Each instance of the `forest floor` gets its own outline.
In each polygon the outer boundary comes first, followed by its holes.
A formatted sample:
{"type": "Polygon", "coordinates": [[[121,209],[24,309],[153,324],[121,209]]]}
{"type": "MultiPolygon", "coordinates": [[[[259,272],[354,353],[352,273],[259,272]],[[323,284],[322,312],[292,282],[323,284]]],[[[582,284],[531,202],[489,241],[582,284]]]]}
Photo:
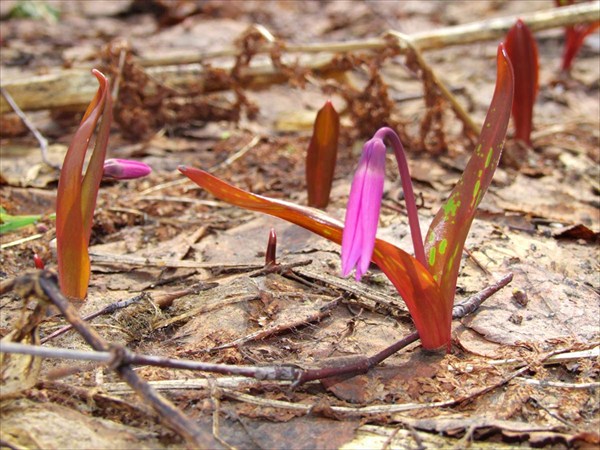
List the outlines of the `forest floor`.
{"type": "MultiPolygon", "coordinates": [[[[142,1],[48,2],[45,18],[8,18],[17,1],[1,1],[1,82],[92,66],[121,79],[108,157],[136,159],[153,166],[152,175],[138,180],[104,183],[100,189],[91,240],[92,274],[87,300],[75,306],[83,316],[113,303],[146,294],[126,308],[89,321],[108,342],[145,354],[224,364],[323,367],[343,357],[373,354],[415,330],[406,307],[390,282],[374,265],[361,282],[340,277],[340,247],[284,221],[232,207],[192,184],[175,169],[182,164],[205,169],[234,185],[264,195],[306,205],[305,156],[316,111],[330,98],[342,117],[342,134],[328,214],[342,220],[352,177],[363,143],[384,123],[398,129],[406,145],[422,223],[428,225],[454,185],[473,150],[473,143],[445,100],[425,106],[422,81],[402,56],[358,49],[349,55],[350,66],[324,77],[303,69],[315,55],[295,53],[285,75],[252,84],[228,74],[224,88],[204,93],[199,82],[168,86],[137,61],[170,57],[181,68],[184,58],[231,48],[248,57],[260,40],[250,27],[260,23],[281,42],[290,44],[337,43],[374,38],[390,28],[408,34],[498,17],[513,17],[553,7],[553,1],[379,2],[142,1]],[[268,273],[262,270],[270,227],[277,232],[277,262],[292,268],[268,273]],[[434,117],[433,126],[423,126],[426,117],[434,117]]],[[[448,354],[425,353],[417,341],[365,375],[291,388],[288,383],[148,366],[137,367],[136,373],[152,384],[207,433],[206,448],[399,448],[599,445],[600,416],[600,279],[599,275],[600,189],[600,66],[598,34],[590,36],[576,60],[570,78],[559,77],[564,30],[557,28],[536,33],[540,59],[540,88],[535,109],[532,149],[517,145],[510,125],[503,158],[468,236],[457,288],[457,301],[476,293],[508,273],[515,275],[511,284],[488,299],[475,314],[453,323],[452,348],[448,354]]],[[[187,444],[107,366],[89,362],[45,359],[33,386],[0,403],[0,445],[12,448],[183,448],[187,444]]],[[[59,172],[43,163],[38,142],[13,113],[2,115],[0,202],[9,214],[43,214],[39,223],[2,235],[0,275],[5,281],[34,269],[33,254],[37,253],[51,270],[55,265],[55,222],[47,216],[54,211],[59,172]]],[[[476,123],[482,124],[495,86],[497,39],[427,51],[423,55],[434,72],[450,87],[476,123]]],[[[49,142],[49,160],[60,165],[80,118],[81,108],[32,108],[24,112],[49,142]]],[[[413,252],[395,162],[388,161],[379,236],[413,252]]],[[[13,292],[0,298],[0,336],[8,335],[23,313],[23,301],[13,292]]],[[[47,342],[46,346],[84,350],[90,347],[72,330],[47,342]]],[[[51,315],[40,326],[42,339],[68,323],[59,315],[51,315]]],[[[211,59],[206,69],[233,61],[228,55],[211,59]]],[[[269,55],[256,55],[249,65],[270,65],[269,55]]]]}

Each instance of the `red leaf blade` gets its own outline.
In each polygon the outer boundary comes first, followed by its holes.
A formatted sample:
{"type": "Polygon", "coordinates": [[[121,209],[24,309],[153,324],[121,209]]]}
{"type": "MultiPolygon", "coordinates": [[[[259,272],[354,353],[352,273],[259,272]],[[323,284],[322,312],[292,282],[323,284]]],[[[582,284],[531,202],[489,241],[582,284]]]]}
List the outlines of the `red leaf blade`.
{"type": "Polygon", "coordinates": [[[519,19],[509,31],[505,41],[506,52],[513,66],[515,83],[512,110],[516,131],[515,137],[531,146],[530,134],[532,130],[533,110],[538,90],[538,83],[539,73],[537,44],[529,28],[519,19]]]}
{"type": "MultiPolygon", "coordinates": [[[[373,256],[373,260],[390,279],[401,295],[407,305],[420,334],[423,347],[429,349],[436,349],[448,345],[450,341],[451,309],[445,308],[445,302],[441,300],[440,290],[430,273],[411,255],[385,241],[377,239],[373,256]]],[[[247,192],[233,186],[201,170],[183,166],[178,168],[183,174],[218,198],[239,207],[272,215],[301,226],[325,238],[341,244],[343,223],[329,217],[319,210],[300,206],[280,200],[272,199],[247,192]]]]}
{"type": "Polygon", "coordinates": [[[308,195],[308,202],[309,206],[321,208],[326,207],[329,202],[330,193],[336,164],[339,134],[340,122],[339,116],[332,104],[329,100],[319,111],[315,120],[313,134],[307,151],[306,164],[306,179],[308,195]]]}
{"type": "Polygon", "coordinates": [[[501,43],[497,55],[497,78],[495,91],[475,150],[469,161],[461,178],[454,188],[448,199],[436,215],[430,227],[425,240],[425,251],[428,258],[429,270],[439,284],[443,297],[449,303],[445,306],[451,310],[464,244],[478,205],[490,184],[501,155],[512,106],[514,90],[514,78],[511,63],[501,43]]]}
{"type": "MultiPolygon", "coordinates": [[[[108,82],[103,75],[94,73],[100,82],[100,87],[85,113],[81,123],[72,140],[64,160],[60,175],[57,194],[56,221],[57,250],[59,279],[61,290],[65,296],[78,299],[85,299],[90,276],[90,264],[88,250],[89,237],[91,229],[91,218],[95,204],[95,198],[98,188],[94,191],[90,183],[85,181],[82,175],[82,170],[89,141],[103,112],[107,110],[106,104],[110,94],[108,90],[108,82]],[[82,188],[89,184],[86,191],[82,188]],[[93,200],[90,193],[94,194],[93,200]]],[[[93,157],[86,174],[96,170],[97,163],[93,163],[94,157],[97,161],[102,155],[93,157]]],[[[110,122],[109,118],[102,122],[108,124],[101,127],[101,132],[107,135],[110,122]]],[[[100,178],[103,170],[103,157],[100,166],[100,178]]],[[[105,141],[99,134],[99,141],[105,141]]]]}

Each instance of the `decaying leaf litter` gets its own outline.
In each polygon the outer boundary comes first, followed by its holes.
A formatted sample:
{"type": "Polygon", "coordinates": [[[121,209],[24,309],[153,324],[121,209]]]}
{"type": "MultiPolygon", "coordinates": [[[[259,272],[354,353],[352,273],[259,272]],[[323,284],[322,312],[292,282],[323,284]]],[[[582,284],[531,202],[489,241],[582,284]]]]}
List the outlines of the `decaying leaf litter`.
{"type": "MultiPolygon", "coordinates": [[[[408,149],[422,217],[430,220],[468,161],[471,142],[447,103],[430,93],[422,101],[423,85],[409,60],[383,52],[356,51],[338,59],[339,66],[324,79],[289,61],[280,69],[290,81],[249,86],[243,75],[247,59],[266,37],[250,26],[259,22],[282,43],[340,42],[377,36],[389,28],[409,34],[475,20],[524,14],[551,7],[551,2],[468,2],[470,17],[464,17],[465,3],[389,2],[341,3],[278,3],[268,12],[258,3],[217,2],[185,11],[171,7],[157,16],[120,1],[103,10],[64,2],[57,23],[20,19],[3,22],[2,81],[61,67],[102,67],[121,80],[109,150],[110,156],[140,159],[154,167],[152,178],[101,187],[90,249],[94,263],[88,300],[78,307],[82,316],[145,291],[150,295],[127,308],[92,320],[93,327],[110,343],[123,344],[138,353],[241,365],[292,364],[323,367],[330,359],[375,353],[414,330],[400,297],[376,269],[362,284],[339,278],[339,248],[292,225],[227,206],[181,180],[175,169],[180,163],[212,170],[221,178],[254,192],[305,204],[304,157],[315,112],[330,97],[342,115],[342,139],[329,213],[341,219],[361,141],[384,121],[397,127],[408,149]],[[213,84],[230,88],[209,93],[194,85],[169,86],[148,75],[133,57],[215,51],[237,44],[232,71],[212,70],[213,84]],[[293,265],[290,271],[264,273],[264,256],[270,227],[278,232],[278,263],[293,265]]],[[[540,50],[541,88],[536,107],[532,150],[524,150],[508,138],[501,166],[470,233],[458,286],[458,299],[475,293],[507,272],[515,273],[512,284],[486,301],[476,314],[453,324],[454,344],[451,355],[426,355],[415,345],[369,373],[335,383],[309,384],[292,391],[279,383],[146,366],[135,370],[142,378],[154,382],[176,406],[215,439],[205,446],[221,445],[218,439],[237,447],[454,446],[521,441],[530,445],[596,443],[598,439],[598,358],[580,352],[562,360],[553,358],[598,347],[598,160],[598,58],[593,39],[576,60],[572,79],[557,84],[562,32],[559,28],[536,33],[540,50]]],[[[62,446],[68,436],[70,445],[171,447],[184,445],[181,437],[159,423],[157,415],[129,391],[111,369],[89,363],[45,359],[36,385],[2,404],[2,440],[24,446],[62,446]]],[[[50,214],[54,209],[57,174],[42,163],[37,143],[9,116],[3,116],[2,167],[2,205],[12,214],[50,214]]],[[[475,123],[481,123],[494,85],[494,40],[427,52],[424,58],[464,105],[475,123]]],[[[2,245],[38,234],[39,238],[2,249],[2,269],[8,279],[32,268],[34,251],[51,266],[54,223],[46,218],[37,225],[2,236],[2,245]]],[[[81,113],[47,110],[27,113],[49,141],[49,160],[60,163],[81,113]]],[[[384,198],[381,237],[411,249],[396,175],[390,171],[384,198]]],[[[2,297],[1,334],[8,334],[21,317],[21,301],[13,294],[2,297]]],[[[87,344],[71,331],[45,344],[57,347],[88,350],[87,344]]],[[[66,325],[57,315],[41,324],[42,337],[66,325]]],[[[253,57],[255,63],[277,63],[277,52],[253,57]]]]}

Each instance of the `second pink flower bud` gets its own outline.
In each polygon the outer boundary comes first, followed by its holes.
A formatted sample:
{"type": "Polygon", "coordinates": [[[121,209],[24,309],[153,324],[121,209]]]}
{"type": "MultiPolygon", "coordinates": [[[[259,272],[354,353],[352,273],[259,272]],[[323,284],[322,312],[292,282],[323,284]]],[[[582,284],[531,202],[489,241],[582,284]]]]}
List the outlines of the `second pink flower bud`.
{"type": "Polygon", "coordinates": [[[107,159],[104,163],[104,167],[103,178],[106,178],[120,180],[126,180],[140,178],[146,176],[151,173],[152,170],[150,166],[144,163],[138,161],[121,159],[107,159]]]}

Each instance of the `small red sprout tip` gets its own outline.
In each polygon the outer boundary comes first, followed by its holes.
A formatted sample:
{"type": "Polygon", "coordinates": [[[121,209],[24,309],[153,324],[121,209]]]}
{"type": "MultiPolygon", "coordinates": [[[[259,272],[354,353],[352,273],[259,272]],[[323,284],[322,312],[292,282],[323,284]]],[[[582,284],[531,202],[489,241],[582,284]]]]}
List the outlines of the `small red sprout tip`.
{"type": "Polygon", "coordinates": [[[515,138],[531,146],[531,136],[533,117],[533,110],[538,90],[539,69],[537,44],[530,30],[524,22],[518,19],[514,26],[508,32],[505,42],[505,50],[513,66],[515,82],[514,91],[514,99],[512,107],[512,114],[516,130],[515,138]]]}
{"type": "Polygon", "coordinates": [[[41,259],[37,253],[34,253],[33,257],[34,263],[36,268],[42,270],[45,268],[45,265],[42,259],[41,259]]]}
{"type": "MultiPolygon", "coordinates": [[[[580,23],[565,27],[565,42],[561,66],[561,71],[566,73],[570,72],[574,60],[584,43],[586,37],[596,31],[600,26],[600,21],[589,23],[580,23]]],[[[557,7],[567,6],[574,4],[574,0],[554,0],[557,7]]]]}
{"type": "Polygon", "coordinates": [[[276,256],[277,238],[276,233],[274,228],[271,228],[269,234],[268,242],[267,247],[265,259],[265,266],[272,266],[276,265],[276,256]]]}

